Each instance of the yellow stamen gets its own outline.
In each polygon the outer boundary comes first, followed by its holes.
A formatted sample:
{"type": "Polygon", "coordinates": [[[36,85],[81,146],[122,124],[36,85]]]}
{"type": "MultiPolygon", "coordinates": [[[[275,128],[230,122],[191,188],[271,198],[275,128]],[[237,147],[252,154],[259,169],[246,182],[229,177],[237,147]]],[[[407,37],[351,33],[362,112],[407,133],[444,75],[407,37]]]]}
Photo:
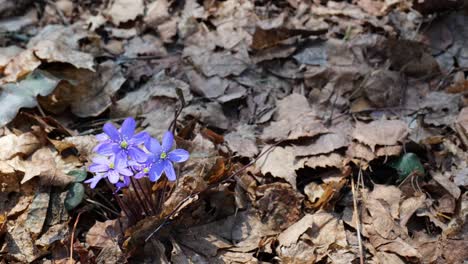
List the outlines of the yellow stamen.
{"type": "Polygon", "coordinates": [[[167,156],[166,152],[162,152],[160,156],[161,159],[165,159],[167,156]]]}

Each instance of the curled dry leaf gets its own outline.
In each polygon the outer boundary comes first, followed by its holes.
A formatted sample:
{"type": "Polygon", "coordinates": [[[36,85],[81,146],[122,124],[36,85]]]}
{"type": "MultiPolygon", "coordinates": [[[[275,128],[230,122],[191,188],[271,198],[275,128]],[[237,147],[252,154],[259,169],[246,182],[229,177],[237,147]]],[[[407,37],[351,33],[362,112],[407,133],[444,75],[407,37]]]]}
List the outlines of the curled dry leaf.
{"type": "Polygon", "coordinates": [[[370,123],[369,124],[357,123],[355,129],[353,133],[353,137],[360,142],[365,144],[369,146],[374,151],[376,145],[381,145],[385,146],[392,145],[396,145],[404,140],[408,133],[408,128],[406,123],[402,121],[398,120],[378,120],[370,123]]]}
{"type": "Polygon", "coordinates": [[[231,150],[241,156],[246,157],[252,158],[257,155],[259,151],[256,145],[256,140],[254,131],[252,126],[246,125],[241,125],[237,127],[236,131],[231,132],[227,134],[224,138],[228,145],[231,150]]]}
{"type": "Polygon", "coordinates": [[[27,132],[22,134],[18,136],[14,134],[10,134],[0,137],[0,160],[4,161],[12,158],[17,155],[24,157],[28,156],[40,147],[41,143],[37,137],[33,134],[31,132],[27,132]]]}
{"type": "Polygon", "coordinates": [[[31,39],[27,45],[28,49],[20,53],[5,66],[5,76],[2,80],[8,82],[13,82],[33,71],[43,62],[55,62],[68,63],[77,68],[87,69],[93,71],[94,63],[94,59],[90,54],[79,51],[79,40],[86,37],[88,33],[78,26],[73,26],[67,27],[59,25],[48,25],[41,30],[36,36],[31,39]]]}
{"type": "Polygon", "coordinates": [[[276,122],[271,122],[270,126],[265,128],[261,136],[262,139],[268,141],[277,141],[285,139],[294,140],[305,137],[311,137],[328,132],[328,130],[316,117],[315,113],[309,105],[306,98],[301,95],[293,93],[278,102],[275,117],[276,122]]]}
{"type": "Polygon", "coordinates": [[[128,21],[135,20],[139,15],[143,15],[144,10],[145,6],[143,0],[117,0],[112,3],[109,9],[104,12],[111,18],[112,23],[118,26],[120,24],[128,21]]]}
{"type": "Polygon", "coordinates": [[[0,47],[0,73],[3,73],[3,71],[5,67],[10,61],[12,59],[16,58],[16,57],[19,53],[23,51],[23,49],[17,46],[10,46],[6,47],[0,47]]]}
{"type": "Polygon", "coordinates": [[[65,164],[57,154],[52,152],[49,148],[43,147],[35,152],[29,160],[21,160],[17,157],[8,163],[17,170],[26,173],[21,181],[21,185],[30,180],[34,177],[39,176],[41,181],[44,185],[65,186],[70,183],[73,182],[74,178],[66,174],[75,167],[70,164],[65,164]]]}
{"type": "Polygon", "coordinates": [[[303,196],[287,183],[282,183],[276,182],[276,183],[261,185],[256,189],[257,200],[255,204],[259,212],[264,223],[266,223],[272,230],[279,231],[284,230],[299,219],[301,214],[301,207],[303,196]]]}
{"type": "MultiPolygon", "coordinates": [[[[275,147],[268,153],[259,158],[256,162],[256,166],[259,168],[263,175],[270,173],[272,176],[281,178],[285,180],[290,183],[293,188],[296,188],[296,181],[295,162],[294,149],[288,146],[286,147],[275,147]]],[[[262,151],[263,152],[268,150],[271,146],[265,146],[262,151]]]]}
{"type": "Polygon", "coordinates": [[[338,219],[332,214],[323,211],[319,211],[313,214],[307,214],[300,220],[281,233],[278,238],[279,245],[277,247],[278,254],[283,261],[300,261],[300,263],[314,263],[333,251],[338,250],[333,245],[340,247],[346,247],[347,245],[345,230],[342,221],[338,219]]]}
{"type": "Polygon", "coordinates": [[[40,70],[36,70],[31,73],[24,79],[16,83],[7,83],[2,85],[0,84],[1,91],[0,92],[0,102],[3,109],[0,113],[0,127],[4,126],[14,118],[20,108],[25,107],[31,108],[37,106],[37,95],[45,96],[50,94],[56,87],[60,80],[54,76],[51,75],[46,72],[40,70]]]}
{"type": "Polygon", "coordinates": [[[108,220],[104,222],[96,222],[91,228],[86,235],[86,242],[89,246],[94,247],[100,248],[111,247],[118,247],[117,240],[117,236],[121,235],[120,225],[118,220],[108,220]]]}

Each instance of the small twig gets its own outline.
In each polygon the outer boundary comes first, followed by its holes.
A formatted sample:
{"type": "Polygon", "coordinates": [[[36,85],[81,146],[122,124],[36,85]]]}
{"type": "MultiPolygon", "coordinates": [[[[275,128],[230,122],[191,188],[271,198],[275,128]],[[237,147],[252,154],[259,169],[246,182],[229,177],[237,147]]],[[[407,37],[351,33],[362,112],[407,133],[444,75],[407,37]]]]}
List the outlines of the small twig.
{"type": "MultiPolygon", "coordinates": [[[[360,264],[364,264],[364,260],[362,242],[361,238],[360,223],[360,215],[357,204],[357,196],[355,188],[354,179],[355,178],[351,177],[351,184],[353,196],[353,208],[355,212],[356,216],[356,227],[358,243],[359,253],[360,260],[360,264]]],[[[359,174],[360,176],[362,172],[361,168],[360,167],[359,174]]]]}
{"type": "Polygon", "coordinates": [[[181,207],[183,205],[189,200],[195,197],[204,191],[211,189],[225,182],[238,175],[246,169],[256,163],[260,158],[268,153],[275,147],[280,144],[284,142],[284,140],[282,140],[270,146],[266,151],[262,153],[258,156],[255,159],[238,170],[225,179],[218,183],[209,186],[204,190],[193,193],[185,198],[180,202],[178,204],[164,219],[158,227],[146,237],[145,242],[146,242],[162,228],[169,220],[181,207]]]}
{"type": "Polygon", "coordinates": [[[76,229],[78,223],[81,215],[84,212],[79,212],[75,221],[72,232],[70,242],[70,251],[69,264],[73,264],[73,252],[74,236],[76,229]]]}
{"type": "Polygon", "coordinates": [[[116,211],[110,208],[103,204],[88,198],[86,199],[84,199],[88,202],[96,205],[103,208],[116,215],[117,216],[121,215],[116,211]]]}

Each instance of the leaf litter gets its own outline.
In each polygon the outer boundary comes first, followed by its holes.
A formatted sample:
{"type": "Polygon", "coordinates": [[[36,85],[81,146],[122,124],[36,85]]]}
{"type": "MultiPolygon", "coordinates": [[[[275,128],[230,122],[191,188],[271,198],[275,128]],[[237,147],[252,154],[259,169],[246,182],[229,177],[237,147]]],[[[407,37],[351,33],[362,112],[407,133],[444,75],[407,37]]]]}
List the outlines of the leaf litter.
{"type": "MultiPolygon", "coordinates": [[[[461,263],[466,260],[467,168],[468,127],[467,121],[465,19],[464,12],[446,9],[433,1],[233,1],[91,1],[45,1],[29,7],[25,1],[6,0],[0,11],[0,97],[4,109],[0,115],[0,260],[8,262],[127,263],[278,263],[461,263]],[[81,182],[90,175],[71,176],[89,166],[100,127],[108,121],[116,123],[129,116],[135,117],[141,130],[157,138],[173,127],[177,145],[189,150],[191,157],[183,166],[177,166],[178,181],[147,184],[153,194],[164,192],[160,214],[146,217],[132,226],[111,190],[102,185],[93,192],[81,182]]],[[[133,187],[123,192],[132,195],[139,187],[133,187]]]]}

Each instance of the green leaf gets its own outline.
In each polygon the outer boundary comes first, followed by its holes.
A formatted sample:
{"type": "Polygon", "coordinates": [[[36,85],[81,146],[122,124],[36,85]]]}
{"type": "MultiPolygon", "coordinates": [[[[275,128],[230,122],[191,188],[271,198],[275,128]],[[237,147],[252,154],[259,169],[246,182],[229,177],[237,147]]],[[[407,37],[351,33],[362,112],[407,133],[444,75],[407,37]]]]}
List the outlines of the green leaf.
{"type": "Polygon", "coordinates": [[[69,175],[75,177],[75,182],[81,182],[85,180],[87,176],[87,173],[86,168],[84,168],[80,170],[73,170],[67,173],[67,175],[69,175]]]}
{"type": "Polygon", "coordinates": [[[69,211],[70,211],[79,205],[82,201],[84,197],[84,195],[85,189],[83,184],[81,183],[73,183],[70,187],[64,202],[65,208],[69,211]]]}
{"type": "Polygon", "coordinates": [[[36,70],[31,73],[24,79],[16,83],[7,83],[0,86],[0,103],[2,110],[0,113],[0,128],[14,119],[19,109],[23,107],[31,108],[37,106],[37,95],[45,96],[51,93],[60,81],[61,80],[46,72],[41,70],[36,70]]]}
{"type": "Polygon", "coordinates": [[[425,174],[425,172],[424,168],[417,155],[413,153],[407,153],[405,154],[389,164],[391,167],[397,170],[399,177],[398,182],[401,182],[407,178],[410,174],[415,173],[423,175],[425,174]]]}

